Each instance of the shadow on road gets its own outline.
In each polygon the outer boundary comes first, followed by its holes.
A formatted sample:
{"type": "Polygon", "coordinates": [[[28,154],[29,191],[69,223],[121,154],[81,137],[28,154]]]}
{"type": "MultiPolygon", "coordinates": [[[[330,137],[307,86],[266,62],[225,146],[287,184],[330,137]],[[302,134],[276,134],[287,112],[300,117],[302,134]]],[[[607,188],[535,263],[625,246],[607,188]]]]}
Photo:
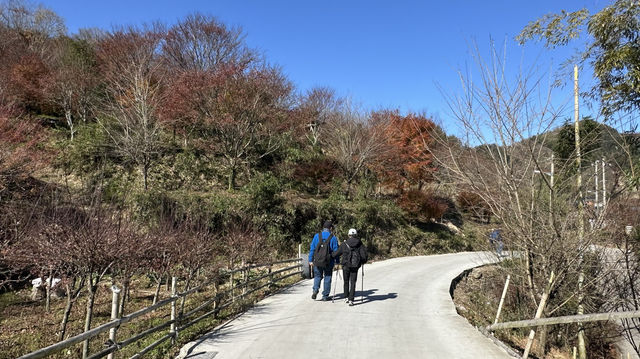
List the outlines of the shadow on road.
{"type": "Polygon", "coordinates": [[[373,294],[379,290],[377,289],[371,289],[363,291],[356,291],[354,304],[357,305],[364,304],[375,301],[380,301],[397,298],[398,294],[397,293],[377,294],[373,294]],[[364,296],[364,300],[362,300],[362,296],[364,296]]]}

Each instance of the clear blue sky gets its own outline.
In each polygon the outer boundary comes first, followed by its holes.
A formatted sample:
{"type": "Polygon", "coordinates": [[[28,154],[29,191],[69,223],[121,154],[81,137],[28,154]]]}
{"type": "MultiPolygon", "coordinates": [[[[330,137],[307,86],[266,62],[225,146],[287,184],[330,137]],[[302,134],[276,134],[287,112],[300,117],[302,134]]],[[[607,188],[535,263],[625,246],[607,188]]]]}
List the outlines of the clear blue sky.
{"type": "Polygon", "coordinates": [[[474,41],[485,51],[491,37],[500,43],[508,41],[507,54],[513,68],[537,58],[537,63],[547,68],[550,62],[557,66],[572,50],[566,49],[549,52],[536,45],[519,46],[512,40],[526,24],[544,14],[565,9],[572,11],[584,7],[597,11],[610,2],[601,0],[580,1],[572,0],[559,1],[549,0],[527,1],[514,0],[486,1],[465,0],[429,1],[324,0],[320,1],[296,0],[186,0],[178,1],[156,0],[111,0],[107,1],[48,0],[42,2],[64,18],[71,34],[83,27],[98,27],[108,29],[113,25],[137,24],[159,20],[170,24],[190,13],[197,11],[216,16],[227,24],[241,26],[246,33],[249,46],[262,50],[270,62],[280,65],[300,91],[318,85],[333,87],[340,95],[348,95],[367,108],[399,108],[402,112],[423,111],[447,123],[447,107],[438,85],[448,92],[459,89],[457,71],[472,63],[470,47],[474,41]]]}

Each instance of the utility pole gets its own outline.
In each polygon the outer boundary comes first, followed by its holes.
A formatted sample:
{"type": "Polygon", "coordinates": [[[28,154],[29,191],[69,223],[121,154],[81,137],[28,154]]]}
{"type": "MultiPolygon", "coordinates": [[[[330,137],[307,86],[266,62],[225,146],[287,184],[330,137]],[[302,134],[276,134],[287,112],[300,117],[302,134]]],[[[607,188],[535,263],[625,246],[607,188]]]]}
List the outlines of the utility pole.
{"type": "Polygon", "coordinates": [[[599,200],[599,188],[598,184],[599,180],[599,174],[598,172],[599,162],[600,161],[596,160],[594,165],[595,189],[595,198],[594,205],[596,216],[596,218],[598,214],[599,200]]]}
{"type": "MultiPolygon", "coordinates": [[[[579,126],[579,113],[578,90],[578,67],[574,64],[574,108],[575,130],[576,163],[577,171],[577,187],[579,196],[578,201],[578,238],[579,244],[578,248],[579,254],[578,298],[578,307],[577,314],[584,314],[583,299],[584,301],[583,285],[584,281],[583,258],[584,228],[584,214],[582,180],[581,169],[581,152],[579,126]]],[[[586,350],[584,328],[583,323],[578,323],[578,359],[586,359],[586,350]]]]}
{"type": "Polygon", "coordinates": [[[554,154],[552,153],[551,157],[551,161],[550,178],[550,185],[553,190],[554,182],[554,154]]]}
{"type": "Polygon", "coordinates": [[[554,153],[552,153],[551,156],[550,180],[550,195],[549,202],[550,224],[553,228],[554,223],[553,222],[554,191],[554,153]]]}
{"type": "Polygon", "coordinates": [[[602,204],[603,208],[606,204],[606,192],[605,173],[605,159],[603,156],[602,161],[602,204]]]}

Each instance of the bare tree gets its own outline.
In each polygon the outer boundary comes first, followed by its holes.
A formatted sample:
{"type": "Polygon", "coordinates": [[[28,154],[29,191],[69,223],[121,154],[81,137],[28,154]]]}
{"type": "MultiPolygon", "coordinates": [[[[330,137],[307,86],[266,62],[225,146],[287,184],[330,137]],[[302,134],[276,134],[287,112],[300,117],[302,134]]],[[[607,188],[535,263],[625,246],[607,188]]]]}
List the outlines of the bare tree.
{"type": "MultiPolygon", "coordinates": [[[[87,291],[87,304],[84,328],[85,332],[91,329],[94,305],[99,283],[112,267],[119,261],[124,247],[121,245],[123,233],[119,218],[112,217],[110,213],[98,203],[94,203],[88,209],[82,222],[76,229],[65,248],[69,256],[68,261],[76,261],[86,279],[85,283],[87,291]]],[[[88,357],[89,345],[88,339],[83,345],[83,358],[88,357]]]]}
{"type": "Polygon", "coordinates": [[[338,162],[344,172],[346,183],[345,193],[349,196],[353,182],[361,176],[364,170],[375,161],[387,147],[385,139],[385,124],[369,122],[369,116],[360,111],[350,104],[346,104],[326,126],[326,132],[323,133],[326,152],[338,162]]]}
{"type": "Polygon", "coordinates": [[[344,103],[343,99],[337,97],[333,89],[326,87],[316,87],[307,91],[300,99],[300,103],[298,107],[307,128],[306,136],[312,146],[318,146],[320,139],[321,128],[329,122],[333,118],[337,116],[340,108],[344,103]]]}
{"type": "Polygon", "coordinates": [[[259,58],[256,52],[247,48],[244,42],[244,35],[241,28],[235,27],[230,28],[214,17],[195,13],[187,16],[169,29],[162,50],[170,67],[188,71],[215,71],[224,65],[233,65],[244,67],[255,61],[259,58]]]}
{"type": "Polygon", "coordinates": [[[259,256],[264,253],[264,244],[266,239],[246,220],[241,220],[236,222],[232,223],[224,239],[225,248],[225,252],[231,263],[232,268],[235,263],[242,262],[249,263],[267,259],[259,256]]]}
{"type": "Polygon", "coordinates": [[[119,260],[115,262],[110,270],[113,282],[120,281],[122,290],[122,294],[120,300],[119,315],[123,316],[126,308],[126,304],[131,298],[131,281],[134,276],[140,274],[144,274],[144,271],[149,270],[147,258],[149,249],[155,245],[152,236],[148,235],[139,225],[135,223],[129,218],[122,216],[118,222],[119,227],[120,251],[119,260]]]}
{"type": "Polygon", "coordinates": [[[101,105],[101,117],[99,121],[111,141],[112,150],[124,158],[134,163],[139,167],[143,180],[144,190],[148,189],[149,170],[160,152],[160,128],[157,114],[163,93],[162,89],[163,81],[161,66],[158,56],[163,31],[160,24],[151,28],[143,30],[132,28],[116,31],[108,35],[98,46],[97,56],[104,79],[107,97],[101,105]]]}
{"type": "MultiPolygon", "coordinates": [[[[185,279],[183,291],[186,291],[190,289],[197,274],[200,270],[209,266],[213,263],[216,252],[221,252],[222,244],[217,235],[202,221],[196,221],[188,220],[178,227],[176,244],[180,244],[173,249],[176,252],[178,267],[183,272],[182,275],[185,279]]],[[[185,297],[181,302],[181,307],[180,312],[184,312],[185,302],[185,297]]]]}
{"type": "Polygon", "coordinates": [[[15,245],[29,240],[29,228],[37,222],[40,204],[45,193],[47,186],[31,177],[34,171],[45,166],[48,162],[49,154],[39,148],[39,144],[46,139],[47,134],[39,124],[26,118],[17,116],[11,111],[0,106],[0,172],[0,212],[4,214],[0,220],[0,287],[22,281],[28,272],[21,266],[16,267],[9,265],[13,257],[11,253],[15,245]]]}
{"type": "MultiPolygon", "coordinates": [[[[86,219],[83,212],[76,209],[72,203],[64,203],[58,192],[57,198],[45,208],[31,227],[30,231],[29,240],[20,242],[13,248],[12,261],[18,261],[35,269],[43,268],[49,277],[60,276],[66,292],[66,303],[61,322],[58,339],[63,340],[67,330],[67,326],[73,306],[84,288],[85,279],[82,268],[77,261],[69,260],[68,245],[78,226],[82,224],[86,219]]],[[[47,282],[47,308],[50,294],[50,282],[47,282]]]]}
{"type": "Polygon", "coordinates": [[[34,51],[40,58],[46,58],[48,50],[50,47],[50,40],[55,37],[64,35],[66,32],[66,27],[62,18],[50,9],[40,5],[36,5],[30,1],[20,0],[8,0],[0,3],[0,24],[18,33],[28,45],[30,50],[34,51]]]}
{"type": "MultiPolygon", "coordinates": [[[[72,308],[84,285],[87,295],[84,331],[88,331],[91,327],[95,300],[100,281],[121,258],[126,244],[123,240],[123,227],[119,218],[112,216],[113,212],[103,206],[94,198],[90,203],[65,203],[59,197],[43,208],[34,208],[41,211],[30,227],[28,239],[14,243],[11,248],[11,263],[19,267],[28,268],[38,276],[43,272],[51,278],[55,275],[63,277],[67,296],[67,301],[60,328],[59,339],[64,337],[72,308]]],[[[88,355],[88,340],[83,346],[83,358],[88,355]]],[[[135,244],[130,241],[129,245],[135,244]]]]}
{"type": "Polygon", "coordinates": [[[52,55],[51,64],[54,80],[50,97],[52,102],[63,110],[65,119],[69,128],[70,138],[73,141],[78,121],[86,122],[96,99],[94,95],[97,83],[95,61],[92,47],[85,41],[61,37],[56,40],[52,55]]]}
{"type": "MultiPolygon", "coordinates": [[[[578,239],[579,223],[583,220],[576,212],[577,203],[582,199],[575,184],[575,173],[565,168],[565,175],[556,170],[554,183],[551,174],[551,152],[548,146],[550,130],[559,124],[559,113],[551,105],[551,87],[543,91],[543,77],[537,77],[534,71],[521,72],[511,77],[506,70],[505,59],[493,47],[490,60],[485,62],[480,55],[476,57],[477,69],[472,82],[470,74],[460,74],[462,85],[461,95],[447,95],[450,108],[460,130],[461,144],[452,143],[442,134],[434,133],[435,144],[430,149],[440,170],[434,173],[443,181],[479,195],[489,207],[503,229],[506,245],[521,255],[513,260],[517,265],[511,268],[512,276],[528,297],[531,310],[542,305],[544,317],[574,302],[577,295],[577,276],[588,266],[580,258],[590,255],[589,249],[597,235],[589,230],[582,240],[578,239]],[[551,278],[551,285],[546,285],[551,278]]],[[[597,296],[595,277],[586,281],[585,292],[597,296]]],[[[546,328],[542,328],[540,343],[540,355],[544,354],[546,328]]]]}
{"type": "Polygon", "coordinates": [[[159,298],[163,279],[169,280],[170,276],[170,272],[176,265],[178,261],[177,249],[181,246],[180,241],[180,231],[172,220],[168,218],[163,218],[159,224],[150,231],[149,237],[153,244],[149,247],[145,254],[145,266],[156,282],[156,287],[152,303],[155,304],[159,298]]]}

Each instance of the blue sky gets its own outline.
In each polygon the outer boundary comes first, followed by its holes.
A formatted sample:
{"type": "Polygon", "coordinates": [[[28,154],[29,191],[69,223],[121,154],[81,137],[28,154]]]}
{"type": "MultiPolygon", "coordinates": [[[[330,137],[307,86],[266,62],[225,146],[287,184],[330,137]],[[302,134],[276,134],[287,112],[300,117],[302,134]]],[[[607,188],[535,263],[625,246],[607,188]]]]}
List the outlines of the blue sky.
{"type": "MultiPolygon", "coordinates": [[[[109,29],[112,25],[137,24],[159,20],[170,24],[194,11],[214,15],[227,24],[241,26],[247,34],[246,40],[249,46],[262,50],[270,62],[279,64],[300,91],[319,85],[333,87],[339,94],[350,96],[366,108],[397,108],[404,112],[425,112],[447,123],[448,109],[439,87],[452,93],[459,89],[457,71],[473,64],[470,47],[476,42],[482,54],[486,55],[490,38],[501,44],[507,41],[507,66],[515,70],[523,62],[527,67],[534,62],[544,70],[555,69],[572,51],[572,47],[549,51],[536,44],[518,46],[513,39],[527,23],[545,14],[563,9],[572,11],[584,7],[597,11],[609,3],[602,0],[580,1],[557,1],[549,0],[527,1],[514,0],[486,1],[461,0],[439,1],[376,1],[234,0],[165,1],[111,0],[107,1],[50,0],[41,2],[63,17],[71,34],[83,27],[97,27],[109,29]]],[[[561,102],[571,98],[569,89],[556,100],[561,102]]],[[[589,83],[588,74],[583,74],[584,83],[589,83]]]]}

